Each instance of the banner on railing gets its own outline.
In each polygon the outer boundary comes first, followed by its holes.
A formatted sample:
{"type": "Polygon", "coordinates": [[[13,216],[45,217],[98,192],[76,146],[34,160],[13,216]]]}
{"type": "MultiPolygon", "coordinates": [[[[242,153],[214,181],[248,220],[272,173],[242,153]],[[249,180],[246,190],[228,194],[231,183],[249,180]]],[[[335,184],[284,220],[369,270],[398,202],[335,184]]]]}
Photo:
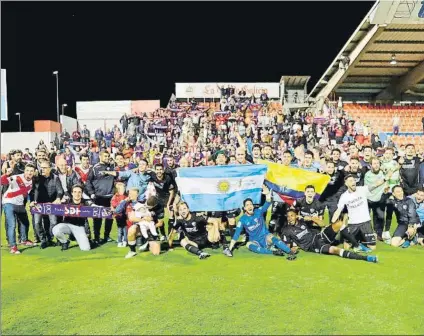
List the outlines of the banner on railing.
{"type": "Polygon", "coordinates": [[[228,86],[235,87],[235,92],[236,94],[241,91],[245,91],[247,97],[254,95],[258,98],[263,93],[267,94],[269,98],[280,98],[280,83],[176,83],[176,98],[215,98],[219,99],[221,96],[221,92],[220,87],[228,88],[228,86]]]}

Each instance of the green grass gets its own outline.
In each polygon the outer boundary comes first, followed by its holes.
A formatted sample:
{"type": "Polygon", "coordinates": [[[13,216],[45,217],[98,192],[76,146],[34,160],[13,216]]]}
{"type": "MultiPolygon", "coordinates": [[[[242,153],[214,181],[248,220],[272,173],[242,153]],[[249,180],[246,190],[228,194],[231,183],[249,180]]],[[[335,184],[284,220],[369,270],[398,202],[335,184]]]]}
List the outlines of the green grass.
{"type": "MultiPolygon", "coordinates": [[[[181,248],[155,257],[148,253],[143,253],[132,259],[124,259],[128,248],[117,248],[115,243],[110,243],[87,253],[76,247],[64,252],[58,247],[41,250],[37,247],[24,250],[21,255],[10,255],[5,247],[2,248],[1,294],[2,298],[2,334],[6,335],[125,334],[157,335],[162,334],[384,334],[424,334],[423,310],[424,248],[416,246],[405,250],[378,243],[377,253],[381,261],[377,264],[301,252],[296,261],[290,262],[284,258],[255,255],[243,247],[236,251],[233,259],[225,257],[220,250],[210,251],[212,257],[206,260],[199,260],[181,248]]],[[[2,224],[2,244],[5,245],[4,218],[2,224]]]]}

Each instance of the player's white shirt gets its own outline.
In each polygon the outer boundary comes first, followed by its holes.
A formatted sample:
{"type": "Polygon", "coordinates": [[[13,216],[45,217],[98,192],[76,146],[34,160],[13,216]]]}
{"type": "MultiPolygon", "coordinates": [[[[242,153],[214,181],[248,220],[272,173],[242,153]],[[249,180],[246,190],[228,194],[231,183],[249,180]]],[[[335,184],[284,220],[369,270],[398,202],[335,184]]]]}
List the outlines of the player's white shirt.
{"type": "Polygon", "coordinates": [[[366,222],[371,220],[368,206],[368,202],[369,190],[367,186],[361,186],[357,187],[355,192],[351,192],[347,191],[342,194],[339,200],[338,205],[338,210],[342,211],[345,206],[347,207],[348,211],[348,224],[358,224],[366,222]]]}

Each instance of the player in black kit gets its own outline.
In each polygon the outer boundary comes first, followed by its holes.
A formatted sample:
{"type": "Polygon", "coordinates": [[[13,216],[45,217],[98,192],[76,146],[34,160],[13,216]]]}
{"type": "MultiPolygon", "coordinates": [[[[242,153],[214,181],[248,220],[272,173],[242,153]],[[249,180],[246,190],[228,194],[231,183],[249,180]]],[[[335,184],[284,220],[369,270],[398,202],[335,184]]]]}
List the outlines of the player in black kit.
{"type": "Polygon", "coordinates": [[[169,248],[172,249],[173,239],[174,233],[177,232],[182,233],[184,236],[180,243],[187,251],[196,255],[201,259],[205,259],[211,255],[201,250],[204,248],[211,247],[211,243],[208,238],[207,225],[207,219],[202,216],[197,216],[189,211],[188,205],[184,202],[180,202],[177,207],[178,212],[181,218],[176,220],[170,233],[168,242],[169,244],[169,248]]]}
{"type": "Polygon", "coordinates": [[[293,205],[297,213],[299,214],[299,218],[302,219],[309,229],[315,229],[320,231],[324,224],[323,218],[325,209],[325,205],[318,201],[315,197],[316,196],[315,187],[312,185],[308,185],[305,189],[305,197],[294,203],[293,205]]]}
{"type": "Polygon", "coordinates": [[[154,221],[159,225],[161,236],[162,234],[161,240],[164,240],[165,234],[165,227],[163,222],[165,215],[165,208],[169,208],[172,203],[174,196],[174,185],[171,178],[167,175],[164,174],[164,168],[160,163],[155,166],[155,173],[152,173],[152,181],[155,187],[156,195],[158,202],[157,206],[152,210],[155,214],[154,221]]]}
{"type": "Polygon", "coordinates": [[[337,209],[338,199],[339,201],[340,196],[343,192],[342,187],[344,184],[344,170],[337,170],[333,161],[327,161],[326,166],[326,170],[325,174],[330,176],[330,180],[320,198],[319,201],[325,204],[328,209],[329,213],[329,217],[332,218],[332,216],[337,209]]]}
{"type": "Polygon", "coordinates": [[[419,173],[420,165],[422,160],[416,156],[415,146],[409,143],[405,148],[406,156],[399,158],[398,162],[401,166],[400,170],[401,184],[405,194],[408,196],[412,195],[417,192],[419,185],[419,173]]]}
{"type": "Polygon", "coordinates": [[[285,243],[291,246],[292,249],[300,248],[306,252],[313,252],[323,254],[338,255],[343,258],[368,261],[376,263],[378,260],[376,256],[363,256],[331,245],[340,229],[343,225],[343,221],[339,221],[327,227],[321,232],[313,229],[309,229],[303,221],[297,219],[297,212],[291,208],[288,212],[288,225],[283,230],[282,238],[285,243]]]}
{"type": "Polygon", "coordinates": [[[400,185],[393,186],[392,195],[388,201],[392,204],[397,218],[398,226],[393,234],[391,245],[397,247],[401,246],[401,247],[405,248],[409,247],[412,243],[417,243],[416,239],[419,237],[416,234],[418,229],[421,225],[416,209],[416,206],[413,199],[406,196],[404,190],[400,185]]]}
{"type": "MultiPolygon", "coordinates": [[[[179,167],[175,164],[175,160],[174,157],[170,156],[168,157],[167,158],[167,166],[165,169],[165,175],[170,177],[173,185],[174,187],[174,193],[176,196],[178,192],[178,188],[176,183],[176,179],[177,175],[176,170],[179,167]]],[[[168,229],[167,231],[169,236],[169,234],[173,226],[175,218],[175,212],[173,208],[173,203],[169,208],[168,229]]]]}
{"type": "MultiPolygon", "coordinates": [[[[364,179],[365,173],[364,169],[360,167],[360,163],[359,158],[355,157],[352,157],[349,162],[349,166],[344,170],[347,172],[355,178],[356,184],[358,186],[364,186],[364,179]]],[[[348,187],[344,186],[342,187],[346,192],[347,188],[348,187]]]]}

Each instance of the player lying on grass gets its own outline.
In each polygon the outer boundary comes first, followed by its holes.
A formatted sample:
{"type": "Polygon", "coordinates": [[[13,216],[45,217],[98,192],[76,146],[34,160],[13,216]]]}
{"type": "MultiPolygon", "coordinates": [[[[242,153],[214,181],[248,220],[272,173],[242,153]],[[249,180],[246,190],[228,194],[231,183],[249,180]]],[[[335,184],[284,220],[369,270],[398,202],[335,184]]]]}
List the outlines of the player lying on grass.
{"type": "Polygon", "coordinates": [[[416,204],[412,198],[406,197],[403,188],[399,185],[395,185],[392,190],[392,195],[387,202],[392,204],[397,220],[398,225],[393,235],[391,242],[392,246],[405,248],[418,243],[418,239],[417,230],[421,228],[421,224],[417,212],[417,208],[416,204]]]}
{"type": "MultiPolygon", "coordinates": [[[[316,197],[315,187],[312,185],[308,185],[305,189],[305,197],[297,201],[293,204],[293,208],[295,209],[298,214],[298,218],[304,221],[309,229],[314,229],[320,231],[328,225],[324,221],[323,215],[324,217],[325,204],[321,203],[316,197]]],[[[341,237],[344,241],[346,249],[350,244],[355,252],[364,252],[368,253],[373,251],[362,244],[361,244],[350,234],[347,226],[345,230],[341,229],[340,232],[341,237]]]]}
{"type": "Polygon", "coordinates": [[[297,218],[297,213],[294,209],[290,209],[287,214],[288,218],[288,225],[284,228],[282,233],[283,239],[286,244],[292,245],[292,249],[296,250],[299,248],[307,252],[312,252],[324,254],[337,255],[343,258],[368,261],[369,262],[376,262],[378,261],[377,257],[371,255],[365,256],[336,247],[331,245],[343,225],[343,221],[339,221],[327,227],[322,231],[320,231],[308,228],[305,223],[297,218]]]}
{"type": "MultiPolygon", "coordinates": [[[[198,216],[190,212],[188,205],[184,202],[180,202],[177,206],[177,210],[180,218],[176,219],[168,238],[169,248],[171,249],[173,245],[173,239],[176,232],[182,233],[184,236],[180,243],[187,251],[198,256],[201,259],[205,259],[211,255],[201,250],[204,248],[212,247],[212,243],[209,238],[207,229],[207,219],[203,216],[198,216]]],[[[224,254],[229,257],[232,257],[232,253],[229,249],[224,247],[224,254]]]]}
{"type": "Polygon", "coordinates": [[[278,256],[284,256],[286,252],[289,254],[287,258],[288,260],[292,260],[296,259],[295,252],[291,251],[289,247],[278,238],[269,232],[265,224],[265,220],[263,214],[266,213],[271,203],[271,192],[265,185],[263,188],[263,193],[266,197],[266,201],[264,205],[256,209],[251,199],[244,200],[243,205],[244,214],[240,218],[237,225],[236,231],[230,243],[230,250],[232,251],[240,235],[243,228],[245,229],[249,237],[249,240],[247,246],[250,251],[261,254],[272,254],[278,256]],[[273,245],[277,249],[273,251],[270,249],[273,245]]]}

